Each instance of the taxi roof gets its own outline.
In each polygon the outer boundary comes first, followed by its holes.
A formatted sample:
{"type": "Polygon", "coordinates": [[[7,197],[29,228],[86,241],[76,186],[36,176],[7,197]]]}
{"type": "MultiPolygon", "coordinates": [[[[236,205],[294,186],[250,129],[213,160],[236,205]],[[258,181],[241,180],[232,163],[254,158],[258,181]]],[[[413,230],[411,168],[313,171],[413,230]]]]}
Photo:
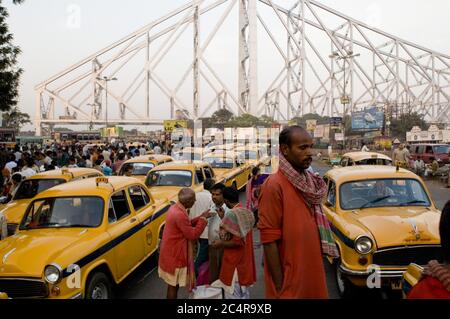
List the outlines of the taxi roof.
{"type": "Polygon", "coordinates": [[[208,157],[217,158],[233,158],[238,156],[239,154],[233,150],[231,151],[216,150],[215,152],[208,152],[208,153],[204,155],[204,158],[208,157]]]}
{"type": "Polygon", "coordinates": [[[389,178],[401,178],[418,179],[417,175],[416,175],[408,170],[400,168],[398,172],[396,166],[361,165],[359,166],[352,166],[341,168],[336,168],[329,171],[325,175],[339,183],[347,182],[352,181],[363,180],[389,178]]]}
{"type": "Polygon", "coordinates": [[[27,178],[27,180],[36,179],[45,179],[62,178],[66,177],[67,180],[83,176],[90,174],[98,174],[103,175],[102,173],[95,169],[89,168],[68,168],[66,169],[59,169],[43,172],[27,178]],[[63,170],[68,172],[67,174],[63,174],[63,170]]]}
{"type": "Polygon", "coordinates": [[[380,153],[372,152],[351,152],[343,155],[343,157],[348,157],[352,159],[354,161],[360,161],[362,160],[375,158],[388,160],[392,161],[392,159],[388,156],[380,153]]]}
{"type": "Polygon", "coordinates": [[[115,176],[108,176],[108,184],[104,183],[100,183],[97,187],[96,178],[86,179],[58,185],[47,190],[37,195],[34,199],[56,197],[85,196],[98,196],[106,198],[107,197],[118,190],[127,186],[138,184],[144,187],[146,186],[137,179],[133,177],[115,176]]]}
{"type": "Polygon", "coordinates": [[[182,161],[175,161],[167,163],[165,163],[156,167],[151,170],[153,171],[168,170],[172,170],[185,169],[183,170],[190,169],[194,169],[202,167],[209,166],[209,164],[205,162],[201,161],[186,161],[180,160],[182,161]]]}
{"type": "Polygon", "coordinates": [[[124,162],[127,163],[156,163],[167,160],[172,159],[172,157],[167,155],[153,154],[155,155],[146,155],[135,157],[124,162]]]}

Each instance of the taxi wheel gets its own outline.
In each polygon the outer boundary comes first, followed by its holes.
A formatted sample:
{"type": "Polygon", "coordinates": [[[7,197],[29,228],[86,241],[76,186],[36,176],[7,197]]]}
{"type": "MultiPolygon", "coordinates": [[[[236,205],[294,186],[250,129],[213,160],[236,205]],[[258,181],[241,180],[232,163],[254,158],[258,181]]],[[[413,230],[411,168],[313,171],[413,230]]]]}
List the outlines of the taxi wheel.
{"type": "Polygon", "coordinates": [[[111,284],[109,278],[105,274],[101,272],[96,272],[98,273],[93,274],[88,283],[86,293],[86,299],[112,299],[112,293],[111,284]]]}
{"type": "Polygon", "coordinates": [[[339,294],[341,298],[345,299],[350,298],[354,295],[356,287],[352,284],[350,280],[346,278],[344,274],[342,273],[340,269],[341,262],[340,260],[334,263],[335,269],[335,276],[337,289],[339,294]]]}

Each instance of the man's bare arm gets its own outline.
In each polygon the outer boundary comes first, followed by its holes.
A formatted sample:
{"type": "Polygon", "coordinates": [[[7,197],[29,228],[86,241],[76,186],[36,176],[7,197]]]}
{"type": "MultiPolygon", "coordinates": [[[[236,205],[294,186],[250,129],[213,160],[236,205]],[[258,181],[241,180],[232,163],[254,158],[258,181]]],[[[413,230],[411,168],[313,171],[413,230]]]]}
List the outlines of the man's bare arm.
{"type": "Polygon", "coordinates": [[[277,291],[280,292],[282,288],[283,282],[284,281],[283,274],[278,247],[276,242],[271,242],[273,243],[264,244],[265,259],[268,265],[268,268],[277,291]]]}

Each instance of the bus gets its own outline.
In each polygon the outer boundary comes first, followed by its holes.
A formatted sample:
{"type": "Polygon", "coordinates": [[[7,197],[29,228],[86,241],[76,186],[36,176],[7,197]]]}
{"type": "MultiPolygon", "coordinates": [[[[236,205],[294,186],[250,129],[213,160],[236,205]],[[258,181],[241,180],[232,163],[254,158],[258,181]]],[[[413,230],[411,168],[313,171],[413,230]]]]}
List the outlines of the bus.
{"type": "Polygon", "coordinates": [[[52,132],[52,136],[56,143],[60,143],[65,142],[65,143],[74,144],[78,142],[84,144],[98,144],[102,142],[102,137],[100,131],[62,131],[58,132],[52,132]]]}
{"type": "Polygon", "coordinates": [[[0,146],[7,148],[13,148],[17,145],[16,140],[16,129],[10,128],[0,128],[0,146]]]}

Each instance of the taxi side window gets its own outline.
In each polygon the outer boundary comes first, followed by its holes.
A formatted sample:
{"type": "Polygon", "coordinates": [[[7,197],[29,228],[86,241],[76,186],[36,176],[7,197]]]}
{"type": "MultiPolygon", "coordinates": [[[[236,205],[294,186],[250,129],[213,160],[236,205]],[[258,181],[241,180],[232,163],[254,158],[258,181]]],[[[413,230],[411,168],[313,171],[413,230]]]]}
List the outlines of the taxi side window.
{"type": "Polygon", "coordinates": [[[116,217],[114,221],[119,221],[124,218],[125,218],[130,215],[130,211],[125,193],[125,191],[121,191],[112,195],[110,202],[109,212],[109,216],[111,216],[113,211],[115,216],[116,217]]]}
{"type": "Polygon", "coordinates": [[[203,171],[201,169],[197,169],[199,170],[196,170],[196,174],[198,182],[199,183],[203,183],[205,179],[203,175],[203,171]]]}
{"type": "Polygon", "coordinates": [[[204,171],[206,178],[213,178],[214,176],[211,170],[207,167],[206,168],[205,166],[204,171]]]}
{"type": "Polygon", "coordinates": [[[327,199],[327,203],[328,203],[333,207],[337,206],[336,205],[336,186],[334,182],[332,181],[329,182],[329,183],[327,199]]]}
{"type": "Polygon", "coordinates": [[[150,199],[148,195],[141,187],[136,185],[129,188],[129,195],[133,206],[135,211],[137,211],[144,207],[150,203],[150,199]]]}

